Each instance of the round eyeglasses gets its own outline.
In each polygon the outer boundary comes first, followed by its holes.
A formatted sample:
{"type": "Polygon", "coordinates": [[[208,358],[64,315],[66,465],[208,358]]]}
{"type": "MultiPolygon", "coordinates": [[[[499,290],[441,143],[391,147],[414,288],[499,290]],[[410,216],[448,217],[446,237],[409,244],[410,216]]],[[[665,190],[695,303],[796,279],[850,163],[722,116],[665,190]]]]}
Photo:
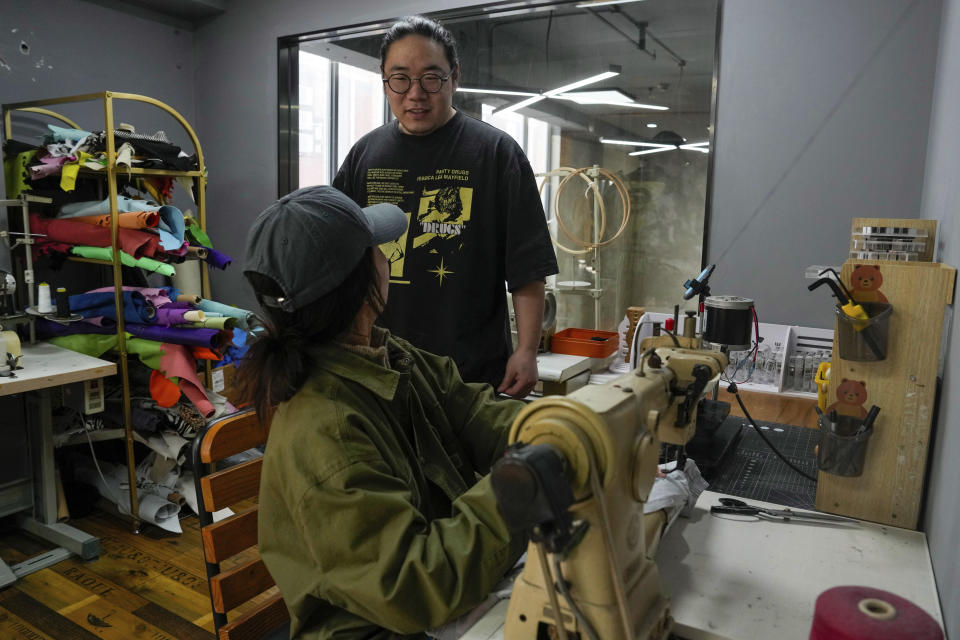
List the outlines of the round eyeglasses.
{"type": "Polygon", "coordinates": [[[398,94],[404,94],[408,92],[412,86],[414,80],[418,81],[420,86],[425,93],[437,93],[442,89],[443,85],[450,77],[453,72],[453,71],[444,76],[434,73],[428,73],[416,78],[412,78],[404,73],[395,73],[382,80],[392,91],[398,94]]]}

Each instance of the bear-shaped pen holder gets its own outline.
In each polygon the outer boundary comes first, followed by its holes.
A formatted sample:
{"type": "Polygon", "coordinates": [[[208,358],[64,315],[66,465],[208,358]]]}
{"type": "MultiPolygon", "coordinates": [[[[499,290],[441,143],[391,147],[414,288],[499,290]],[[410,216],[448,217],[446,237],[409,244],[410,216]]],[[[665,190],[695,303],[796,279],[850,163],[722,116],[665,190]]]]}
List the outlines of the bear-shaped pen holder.
{"type": "Polygon", "coordinates": [[[840,304],[836,305],[835,311],[838,319],[838,354],[841,359],[852,361],[877,361],[886,359],[890,317],[892,312],[892,306],[885,302],[861,302],[860,305],[866,313],[867,319],[859,319],[852,317],[845,312],[840,304]]]}

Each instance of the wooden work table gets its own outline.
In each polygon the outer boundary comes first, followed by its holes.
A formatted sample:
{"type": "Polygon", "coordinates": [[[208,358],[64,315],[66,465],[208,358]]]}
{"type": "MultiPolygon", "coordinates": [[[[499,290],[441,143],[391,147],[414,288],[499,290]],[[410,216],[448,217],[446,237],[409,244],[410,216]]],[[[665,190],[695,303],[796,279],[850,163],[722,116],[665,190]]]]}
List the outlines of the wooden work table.
{"type": "MultiPolygon", "coordinates": [[[[739,394],[754,420],[782,424],[801,426],[816,429],[817,425],[816,402],[815,398],[798,397],[785,394],[740,390],[739,394]]],[[[726,391],[722,384],[717,399],[731,404],[730,415],[745,417],[734,395],[726,391]]]]}
{"type": "Polygon", "coordinates": [[[116,364],[63,348],[43,341],[32,344],[24,344],[22,348],[21,369],[15,371],[16,377],[0,377],[0,396],[9,395],[48,388],[113,375],[116,371],[116,364]]]}
{"type": "MultiPolygon", "coordinates": [[[[670,596],[676,636],[689,640],[808,640],[816,598],[825,590],[840,585],[864,585],[890,591],[918,605],[942,625],[942,617],[925,535],[921,532],[867,523],[855,527],[758,520],[731,516],[711,516],[710,507],[718,503],[721,494],[706,491],[700,496],[692,518],[678,518],[661,542],[656,556],[664,591],[670,596]]],[[[504,600],[459,640],[503,640],[504,600]]],[[[749,501],[753,504],[777,507],[766,503],[749,501]]]]}
{"type": "Polygon", "coordinates": [[[17,516],[18,524],[27,531],[62,547],[11,568],[0,561],[0,588],[21,577],[62,560],[72,552],[87,560],[99,556],[99,540],[57,520],[57,504],[52,419],[51,388],[62,385],[105,377],[116,373],[116,364],[44,342],[22,345],[21,368],[15,371],[15,377],[0,377],[0,397],[29,392],[35,397],[37,409],[29,420],[29,434],[33,465],[33,513],[22,513],[17,516]]]}

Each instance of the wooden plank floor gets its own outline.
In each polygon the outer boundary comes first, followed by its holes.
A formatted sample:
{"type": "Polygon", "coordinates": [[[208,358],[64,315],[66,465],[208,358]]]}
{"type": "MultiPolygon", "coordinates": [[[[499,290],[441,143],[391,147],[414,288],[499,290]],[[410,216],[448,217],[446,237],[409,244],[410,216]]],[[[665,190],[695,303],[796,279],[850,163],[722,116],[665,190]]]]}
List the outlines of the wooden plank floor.
{"type": "MultiPolygon", "coordinates": [[[[199,521],[193,514],[181,520],[183,534],[172,534],[151,525],[144,524],[140,534],[134,534],[128,519],[96,509],[91,515],[70,521],[71,526],[100,538],[101,556],[86,562],[74,557],[24,577],[0,592],[0,638],[34,640],[84,640],[97,638],[111,640],[147,639],[154,640],[214,640],[213,625],[199,530],[199,521]]],[[[0,520],[0,557],[11,566],[54,548],[51,544],[15,528],[12,519],[0,520]]]]}

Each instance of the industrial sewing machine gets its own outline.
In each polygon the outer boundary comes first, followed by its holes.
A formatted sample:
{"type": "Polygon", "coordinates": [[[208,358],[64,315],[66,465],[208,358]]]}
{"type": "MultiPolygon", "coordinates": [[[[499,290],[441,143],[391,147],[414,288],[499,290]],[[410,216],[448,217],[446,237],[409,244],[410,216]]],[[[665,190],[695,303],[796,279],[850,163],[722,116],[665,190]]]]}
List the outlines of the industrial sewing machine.
{"type": "Polygon", "coordinates": [[[709,313],[705,333],[694,337],[663,336],[645,339],[637,368],[605,384],[584,387],[567,396],[549,396],[533,402],[517,415],[509,435],[510,447],[494,467],[492,479],[500,510],[512,529],[529,531],[531,540],[525,566],[515,582],[506,615],[503,637],[507,640],[666,640],[673,625],[668,600],[661,590],[658,570],[652,558],[668,518],[662,510],[645,515],[643,509],[655,480],[661,443],[684,444],[693,436],[699,402],[717,383],[728,362],[724,343],[737,344],[742,337],[743,319],[724,312],[714,315],[712,334],[709,313]],[[709,347],[704,347],[703,335],[713,337],[709,347]],[[737,336],[725,337],[732,330],[737,336]]]}

